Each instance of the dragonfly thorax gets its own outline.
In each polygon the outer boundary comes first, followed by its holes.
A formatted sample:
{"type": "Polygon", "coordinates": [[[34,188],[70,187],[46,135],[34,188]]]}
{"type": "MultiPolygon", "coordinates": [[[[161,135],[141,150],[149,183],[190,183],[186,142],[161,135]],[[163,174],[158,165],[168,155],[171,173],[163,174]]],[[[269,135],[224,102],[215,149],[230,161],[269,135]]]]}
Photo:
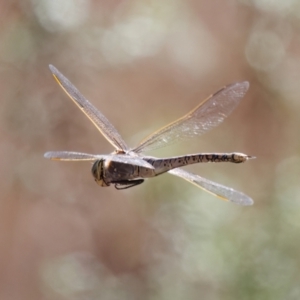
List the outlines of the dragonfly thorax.
{"type": "Polygon", "coordinates": [[[115,158],[109,159],[100,159],[95,161],[92,167],[91,171],[94,178],[97,184],[103,187],[106,187],[113,183],[117,189],[125,189],[142,183],[145,180],[142,178],[147,178],[155,176],[154,170],[131,163],[128,162],[129,157],[123,156],[118,157],[117,154],[115,158]]]}

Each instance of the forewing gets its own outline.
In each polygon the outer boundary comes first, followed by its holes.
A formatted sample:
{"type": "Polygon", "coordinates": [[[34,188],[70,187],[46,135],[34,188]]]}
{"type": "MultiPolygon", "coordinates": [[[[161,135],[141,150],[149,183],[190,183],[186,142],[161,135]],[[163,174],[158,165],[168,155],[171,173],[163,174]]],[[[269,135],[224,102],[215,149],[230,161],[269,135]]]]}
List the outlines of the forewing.
{"type": "Polygon", "coordinates": [[[239,192],[233,189],[214,182],[191,173],[179,168],[170,171],[168,172],[174,175],[178,176],[190,182],[208,192],[226,201],[230,201],[234,203],[239,205],[248,206],[253,204],[253,200],[248,196],[241,192],[239,192]]]}
{"type": "Polygon", "coordinates": [[[92,122],[107,140],[118,150],[128,150],[127,146],[118,132],[105,116],[92,105],[77,89],[70,81],[53,66],[49,64],[49,67],[54,77],[58,83],[66,93],[83,112],[92,122]]]}
{"type": "Polygon", "coordinates": [[[149,136],[140,143],[133,151],[138,152],[146,151],[162,147],[175,141],[180,141],[195,137],[195,136],[200,135],[215,127],[223,121],[235,108],[246,93],[249,87],[249,82],[239,82],[226,86],[214,94],[209,97],[201,103],[194,109],[184,116],[167,125],[149,136]]]}
{"type": "Polygon", "coordinates": [[[93,161],[100,160],[100,159],[113,161],[126,164],[129,164],[150,169],[154,169],[154,167],[150,164],[141,158],[137,157],[133,157],[125,155],[114,154],[108,155],[99,155],[83,153],[78,152],[60,151],[55,151],[51,152],[44,153],[44,157],[52,160],[67,161],[93,161]]]}
{"type": "Polygon", "coordinates": [[[69,161],[94,161],[102,158],[106,156],[104,156],[91,154],[75,152],[63,151],[55,151],[53,152],[46,152],[44,155],[44,157],[52,160],[69,161]]]}

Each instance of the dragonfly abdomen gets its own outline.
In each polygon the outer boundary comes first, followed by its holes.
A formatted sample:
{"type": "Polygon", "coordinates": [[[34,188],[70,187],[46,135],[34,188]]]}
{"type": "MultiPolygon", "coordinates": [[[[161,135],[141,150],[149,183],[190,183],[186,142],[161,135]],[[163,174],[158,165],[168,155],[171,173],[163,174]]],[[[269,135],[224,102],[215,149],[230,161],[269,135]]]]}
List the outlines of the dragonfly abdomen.
{"type": "Polygon", "coordinates": [[[203,163],[212,162],[222,162],[241,163],[253,157],[243,154],[244,153],[239,153],[233,152],[235,153],[207,153],[199,154],[188,156],[188,160],[190,161],[194,161],[191,163],[199,162],[203,163]]]}
{"type": "Polygon", "coordinates": [[[240,153],[233,152],[235,153],[206,153],[194,154],[182,156],[168,158],[158,159],[153,158],[149,159],[144,159],[149,163],[155,168],[155,174],[158,175],[162,173],[166,172],[172,169],[180,167],[187,165],[199,163],[222,162],[241,163],[253,157],[240,153]]]}

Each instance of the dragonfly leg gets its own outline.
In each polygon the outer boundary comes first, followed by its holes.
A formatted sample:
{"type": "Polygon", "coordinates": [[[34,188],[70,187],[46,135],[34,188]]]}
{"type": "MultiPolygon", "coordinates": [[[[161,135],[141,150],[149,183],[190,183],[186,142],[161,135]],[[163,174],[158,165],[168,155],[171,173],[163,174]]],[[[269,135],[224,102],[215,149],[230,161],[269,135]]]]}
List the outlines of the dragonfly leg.
{"type": "Polygon", "coordinates": [[[135,180],[126,180],[114,182],[111,183],[115,183],[115,187],[117,190],[121,190],[133,187],[140,184],[144,182],[144,179],[139,179],[135,180]]]}

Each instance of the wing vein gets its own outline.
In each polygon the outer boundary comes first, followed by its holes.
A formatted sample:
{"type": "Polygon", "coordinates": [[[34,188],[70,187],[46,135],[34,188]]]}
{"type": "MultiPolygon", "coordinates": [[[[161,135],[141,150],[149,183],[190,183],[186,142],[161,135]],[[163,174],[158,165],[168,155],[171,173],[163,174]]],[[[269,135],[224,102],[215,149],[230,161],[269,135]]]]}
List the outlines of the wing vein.
{"type": "Polygon", "coordinates": [[[182,117],[170,123],[157,131],[153,133],[142,141],[140,143],[133,151],[138,153],[155,149],[180,141],[193,138],[204,133],[220,124],[235,108],[246,93],[249,86],[249,82],[239,82],[226,86],[214,94],[209,97],[188,113],[182,117]]]}
{"type": "Polygon", "coordinates": [[[90,120],[108,141],[118,150],[129,150],[126,144],[118,132],[115,128],[106,117],[91,104],[78,90],[68,79],[53,66],[49,64],[49,67],[55,79],[64,91],[83,112],[90,120]]]}

